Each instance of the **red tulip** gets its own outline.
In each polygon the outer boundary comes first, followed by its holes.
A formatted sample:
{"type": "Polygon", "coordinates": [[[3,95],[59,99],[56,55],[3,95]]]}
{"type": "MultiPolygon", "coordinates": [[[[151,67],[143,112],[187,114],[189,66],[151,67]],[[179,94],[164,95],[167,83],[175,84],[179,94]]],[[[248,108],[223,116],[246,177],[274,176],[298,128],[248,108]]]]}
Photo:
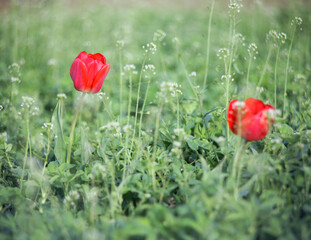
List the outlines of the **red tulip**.
{"type": "Polygon", "coordinates": [[[106,63],[106,59],[103,55],[99,53],[93,54],[89,54],[84,51],[82,51],[77,57],[72,64],[70,70],[70,74],[74,84],[75,89],[79,91],[85,92],[96,93],[101,89],[103,82],[106,77],[108,73],[110,68],[110,64],[106,63]]]}
{"type": "Polygon", "coordinates": [[[272,125],[274,118],[274,107],[270,105],[265,105],[262,101],[253,98],[249,98],[242,102],[233,99],[229,104],[227,117],[229,126],[231,130],[234,134],[239,135],[243,138],[248,141],[257,141],[263,139],[267,134],[271,125],[272,125]]]}

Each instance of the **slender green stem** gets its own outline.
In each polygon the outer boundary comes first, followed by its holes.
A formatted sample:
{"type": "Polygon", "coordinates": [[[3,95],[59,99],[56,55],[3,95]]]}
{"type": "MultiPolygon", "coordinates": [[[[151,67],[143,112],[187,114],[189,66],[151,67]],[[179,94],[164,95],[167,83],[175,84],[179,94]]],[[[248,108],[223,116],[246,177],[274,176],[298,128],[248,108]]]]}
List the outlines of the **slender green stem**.
{"type": "Polygon", "coordinates": [[[183,61],[181,57],[180,58],[180,62],[184,70],[185,75],[188,82],[195,96],[196,96],[196,92],[195,89],[187,72],[187,70],[183,61]]]}
{"type": "MultiPolygon", "coordinates": [[[[231,32],[230,41],[230,45],[229,64],[224,68],[227,70],[226,73],[226,116],[227,114],[229,104],[230,82],[231,74],[231,70],[233,59],[233,57],[234,53],[233,53],[235,41],[235,30],[236,24],[235,13],[230,19],[230,34],[231,32]]],[[[226,126],[226,150],[228,156],[229,144],[229,127],[227,123],[226,126]]],[[[226,58],[225,60],[225,66],[226,64],[226,58]]]]}
{"type": "Polygon", "coordinates": [[[291,40],[290,45],[288,52],[286,67],[285,78],[284,86],[283,103],[283,113],[284,115],[286,104],[287,88],[288,77],[288,73],[290,57],[292,47],[295,33],[296,27],[294,27],[291,40]]]}
{"type": "Polygon", "coordinates": [[[184,73],[189,84],[195,96],[196,96],[196,92],[194,87],[188,74],[187,71],[186,67],[182,59],[181,52],[180,52],[178,44],[176,46],[176,52],[178,57],[177,59],[179,60],[184,71],[184,73]]]}
{"type": "Polygon", "coordinates": [[[200,91],[196,90],[196,94],[199,104],[200,111],[201,113],[201,117],[204,118],[203,105],[202,107],[201,95],[200,91]]]}
{"type": "Polygon", "coordinates": [[[238,150],[237,150],[234,158],[232,172],[234,184],[234,195],[235,199],[238,199],[239,192],[239,188],[241,173],[243,167],[243,163],[242,155],[244,151],[245,145],[246,147],[246,141],[245,143],[244,139],[240,138],[238,145],[238,150]]]}
{"type": "Polygon", "coordinates": [[[47,134],[48,139],[47,144],[47,150],[45,154],[44,164],[42,172],[42,177],[44,174],[44,173],[48,160],[48,158],[50,150],[50,130],[48,130],[48,136],[47,134]]]}
{"type": "Polygon", "coordinates": [[[210,43],[211,29],[211,25],[212,21],[213,13],[215,2],[215,0],[213,0],[211,6],[210,14],[209,18],[208,27],[207,41],[206,58],[205,72],[204,77],[203,89],[207,88],[206,87],[208,72],[209,61],[210,49],[210,43]]]}
{"type": "Polygon", "coordinates": [[[246,83],[246,87],[245,96],[248,92],[249,88],[249,77],[250,71],[252,60],[252,56],[250,56],[248,67],[247,74],[246,83]]]}
{"type": "Polygon", "coordinates": [[[151,160],[151,169],[152,177],[153,189],[156,190],[155,175],[154,167],[154,163],[156,158],[157,148],[157,144],[159,132],[160,124],[161,115],[163,107],[163,102],[162,102],[158,111],[158,113],[156,119],[156,124],[154,134],[153,151],[152,157],[151,160]]]}
{"type": "Polygon", "coordinates": [[[22,192],[23,186],[23,182],[24,178],[25,170],[27,159],[29,147],[30,141],[30,136],[29,119],[29,109],[27,109],[26,116],[26,124],[27,136],[27,140],[26,144],[24,157],[23,161],[23,165],[21,177],[20,189],[22,192]]]}
{"type": "Polygon", "coordinates": [[[121,49],[119,49],[119,61],[120,69],[119,67],[120,75],[120,122],[123,122],[121,121],[122,119],[122,112],[123,108],[122,110],[123,98],[123,82],[122,67],[122,62],[121,49]]]}
{"type": "Polygon", "coordinates": [[[180,60],[182,67],[184,70],[185,75],[188,82],[193,92],[195,97],[196,97],[199,104],[200,109],[202,114],[203,114],[202,99],[201,99],[199,91],[197,91],[197,88],[193,85],[189,76],[187,72],[187,70],[183,61],[181,57],[180,56],[180,60]]]}
{"type": "Polygon", "coordinates": [[[226,59],[224,59],[225,70],[226,82],[226,108],[229,104],[229,100],[230,84],[230,76],[228,72],[229,72],[228,67],[228,65],[226,59]]]}
{"type": "Polygon", "coordinates": [[[162,50],[161,52],[162,48],[161,45],[162,47],[160,40],[158,43],[159,51],[158,51],[160,59],[161,66],[163,70],[164,76],[165,74],[165,79],[168,79],[168,77],[165,63],[163,57],[162,50]]]}
{"type": "Polygon", "coordinates": [[[176,94],[176,98],[177,110],[177,129],[179,129],[180,116],[179,115],[179,101],[178,94],[176,94]]]}
{"type": "MultiPolygon", "coordinates": [[[[260,78],[257,85],[257,88],[260,88],[261,85],[265,74],[267,70],[270,57],[271,57],[272,47],[271,45],[269,48],[269,49],[267,57],[265,63],[263,70],[261,72],[260,78]]],[[[258,90],[256,93],[256,98],[258,94],[258,90]]]]}
{"type": "Polygon", "coordinates": [[[5,151],[5,156],[10,167],[11,170],[13,167],[12,163],[11,162],[8,154],[6,150],[5,151]]]}
{"type": "MultiPolygon", "coordinates": [[[[130,116],[132,101],[132,73],[130,73],[129,78],[129,85],[130,89],[129,94],[128,106],[127,121],[127,126],[129,126],[130,122],[130,116]]],[[[127,129],[126,136],[125,153],[129,152],[128,151],[128,144],[129,132],[127,129]]],[[[130,157],[128,153],[127,156],[128,164],[130,161],[130,157]]],[[[125,167],[124,170],[126,169],[125,167]]]]}
{"type": "Polygon", "coordinates": [[[275,63],[274,76],[274,107],[277,108],[277,75],[278,61],[280,49],[280,45],[279,47],[278,45],[277,50],[275,63]]]}
{"type": "Polygon", "coordinates": [[[132,101],[132,75],[130,72],[129,81],[129,85],[130,89],[129,93],[128,108],[127,121],[128,126],[130,122],[130,116],[132,101]]]}
{"type": "Polygon", "coordinates": [[[11,86],[10,100],[10,105],[13,106],[13,102],[14,88],[14,84],[12,81],[11,86]]]}
{"type": "MultiPolygon", "coordinates": [[[[224,59],[225,70],[226,82],[226,117],[227,115],[228,108],[229,102],[229,98],[230,82],[230,76],[228,74],[228,70],[227,61],[228,60],[224,59]]],[[[226,150],[228,154],[229,135],[229,128],[227,123],[226,126],[226,150]]]]}
{"type": "Polygon", "coordinates": [[[242,108],[238,107],[237,121],[238,125],[237,134],[239,137],[238,142],[236,146],[236,149],[234,158],[232,166],[232,178],[234,182],[234,194],[236,200],[238,198],[239,180],[241,169],[242,167],[240,163],[241,161],[241,156],[243,149],[246,144],[246,141],[241,137],[242,131],[242,108]]]}
{"type": "Polygon", "coordinates": [[[108,113],[108,117],[109,116],[111,121],[113,121],[115,118],[109,107],[106,103],[106,101],[104,98],[103,101],[104,107],[107,113],[108,113]]]}
{"type": "Polygon", "coordinates": [[[131,145],[131,150],[133,146],[133,145],[136,132],[136,127],[138,115],[138,109],[140,97],[141,84],[143,71],[145,64],[145,60],[146,62],[147,55],[145,55],[142,65],[140,73],[139,82],[137,93],[137,97],[135,113],[134,128],[132,140],[131,145]]]}
{"type": "Polygon", "coordinates": [[[150,84],[151,79],[149,75],[147,86],[147,88],[145,94],[143,105],[141,111],[139,125],[139,138],[141,135],[142,119],[143,117],[145,107],[148,94],[149,90],[150,84]]]}
{"type": "Polygon", "coordinates": [[[235,14],[231,19],[232,30],[231,41],[230,46],[231,44],[230,51],[229,61],[228,68],[228,75],[231,75],[231,70],[233,59],[234,53],[235,39],[236,23],[235,14]]]}
{"type": "MultiPolygon", "coordinates": [[[[48,158],[50,150],[50,130],[48,130],[47,139],[47,149],[45,155],[43,168],[41,173],[41,177],[39,185],[40,185],[42,195],[42,197],[44,193],[43,186],[43,178],[47,164],[48,160],[48,158]]],[[[35,200],[36,201],[39,195],[40,190],[39,189],[36,195],[35,200]]]]}
{"type": "Polygon", "coordinates": [[[66,161],[69,165],[70,164],[71,154],[72,145],[74,137],[74,133],[75,127],[79,113],[80,110],[83,102],[84,97],[86,94],[86,92],[83,92],[83,94],[81,96],[76,112],[72,123],[70,135],[68,144],[67,153],[67,157],[66,161]]]}
{"type": "Polygon", "coordinates": [[[153,152],[152,161],[154,161],[156,157],[156,153],[157,143],[159,132],[160,123],[161,115],[163,107],[163,102],[162,102],[159,109],[156,119],[156,123],[154,135],[153,152]]]}
{"type": "Polygon", "coordinates": [[[31,142],[30,129],[29,123],[29,119],[28,117],[27,127],[28,135],[29,149],[29,156],[31,160],[32,158],[32,146],[31,142]]]}

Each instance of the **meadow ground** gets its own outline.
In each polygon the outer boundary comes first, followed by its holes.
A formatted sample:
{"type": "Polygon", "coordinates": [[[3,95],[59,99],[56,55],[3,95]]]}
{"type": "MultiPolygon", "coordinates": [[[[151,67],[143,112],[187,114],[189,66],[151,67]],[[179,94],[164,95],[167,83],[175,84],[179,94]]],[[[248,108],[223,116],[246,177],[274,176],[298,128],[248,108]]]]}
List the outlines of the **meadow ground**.
{"type": "Polygon", "coordinates": [[[311,14],[311,4],[307,1],[290,1],[280,5],[265,1],[212,1],[172,1],[167,4],[161,1],[104,1],[3,1],[0,15],[0,239],[248,239],[311,239],[311,234],[311,87],[311,14]],[[269,133],[260,141],[246,142],[229,130],[226,115],[229,102],[233,99],[243,100],[254,97],[274,106],[277,114],[269,133]],[[81,51],[104,54],[112,67],[99,93],[86,95],[76,125],[71,153],[66,157],[71,126],[82,93],[75,90],[69,72],[72,63],[81,51]]]}

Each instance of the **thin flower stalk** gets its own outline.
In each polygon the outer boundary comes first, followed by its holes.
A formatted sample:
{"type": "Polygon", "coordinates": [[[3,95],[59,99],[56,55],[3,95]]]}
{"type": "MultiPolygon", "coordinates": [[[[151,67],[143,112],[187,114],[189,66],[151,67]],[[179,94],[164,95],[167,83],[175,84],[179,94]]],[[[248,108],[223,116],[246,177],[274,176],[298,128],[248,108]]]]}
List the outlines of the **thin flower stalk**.
{"type": "Polygon", "coordinates": [[[74,137],[74,132],[77,120],[80,110],[82,106],[83,100],[85,96],[86,92],[82,92],[84,93],[81,95],[79,103],[75,114],[74,117],[71,128],[69,139],[67,150],[67,154],[66,161],[69,165],[70,164],[71,154],[72,145],[74,137]]]}

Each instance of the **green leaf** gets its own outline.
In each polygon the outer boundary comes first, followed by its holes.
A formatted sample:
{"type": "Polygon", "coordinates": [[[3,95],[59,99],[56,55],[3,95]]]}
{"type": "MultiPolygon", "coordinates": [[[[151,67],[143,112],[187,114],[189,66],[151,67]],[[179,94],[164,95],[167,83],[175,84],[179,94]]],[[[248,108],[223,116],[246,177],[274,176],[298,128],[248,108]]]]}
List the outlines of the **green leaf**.
{"type": "Polygon", "coordinates": [[[212,113],[208,114],[206,114],[204,118],[205,123],[205,127],[207,131],[208,129],[208,123],[212,116],[212,113]]]}
{"type": "Polygon", "coordinates": [[[33,199],[35,198],[37,193],[39,189],[39,187],[37,183],[33,180],[30,180],[25,182],[25,195],[29,198],[33,199]]]}
{"type": "Polygon", "coordinates": [[[53,172],[53,173],[57,172],[59,167],[59,163],[57,161],[53,161],[49,163],[47,168],[49,172],[53,172]]]}
{"type": "Polygon", "coordinates": [[[295,138],[294,131],[289,125],[285,124],[281,124],[279,131],[280,131],[280,137],[292,143],[297,141],[298,140],[300,139],[298,138],[297,137],[295,141],[295,138]]]}
{"type": "Polygon", "coordinates": [[[207,131],[208,129],[208,124],[210,120],[212,117],[212,112],[213,112],[218,109],[217,107],[207,112],[204,116],[204,124],[207,131]]]}
{"type": "Polygon", "coordinates": [[[288,125],[286,124],[282,124],[281,129],[280,127],[280,132],[281,134],[287,136],[285,135],[289,136],[294,134],[294,132],[292,128],[288,125]]]}
{"type": "Polygon", "coordinates": [[[90,143],[88,142],[86,134],[84,129],[81,126],[80,130],[81,128],[81,165],[84,165],[89,163],[89,159],[92,153],[92,147],[90,143]]]}
{"type": "Polygon", "coordinates": [[[85,173],[81,170],[78,170],[75,174],[70,176],[69,178],[69,182],[73,181],[74,179],[84,174],[85,173]]]}
{"type": "Polygon", "coordinates": [[[58,169],[59,169],[60,172],[64,172],[68,170],[69,169],[73,168],[74,166],[74,164],[73,164],[64,163],[60,165],[58,169]]]}
{"type": "Polygon", "coordinates": [[[171,133],[165,128],[160,128],[159,132],[160,132],[162,139],[167,141],[169,142],[173,142],[173,139],[171,133]]]}
{"type": "Polygon", "coordinates": [[[50,178],[50,182],[51,184],[55,182],[56,180],[60,178],[60,176],[58,175],[56,175],[50,178]]]}
{"type": "Polygon", "coordinates": [[[197,151],[199,147],[199,145],[194,137],[190,136],[189,136],[186,141],[188,145],[192,150],[197,151]]]}
{"type": "Polygon", "coordinates": [[[11,151],[13,146],[11,145],[13,144],[5,144],[6,148],[6,150],[5,148],[6,152],[10,152],[11,151]]]}
{"type": "Polygon", "coordinates": [[[191,114],[196,110],[198,106],[196,102],[184,102],[182,106],[187,114],[191,114]]]}
{"type": "MultiPolygon", "coordinates": [[[[15,168],[14,168],[10,170],[15,176],[20,177],[22,176],[22,169],[19,167],[15,168]]],[[[26,175],[27,172],[23,173],[26,175]]]]}
{"type": "Polygon", "coordinates": [[[54,136],[54,143],[55,141],[54,152],[56,158],[60,164],[64,163],[66,158],[66,144],[64,140],[63,129],[62,123],[63,109],[63,104],[62,100],[59,100],[56,106],[52,116],[52,120],[54,136]]]}

